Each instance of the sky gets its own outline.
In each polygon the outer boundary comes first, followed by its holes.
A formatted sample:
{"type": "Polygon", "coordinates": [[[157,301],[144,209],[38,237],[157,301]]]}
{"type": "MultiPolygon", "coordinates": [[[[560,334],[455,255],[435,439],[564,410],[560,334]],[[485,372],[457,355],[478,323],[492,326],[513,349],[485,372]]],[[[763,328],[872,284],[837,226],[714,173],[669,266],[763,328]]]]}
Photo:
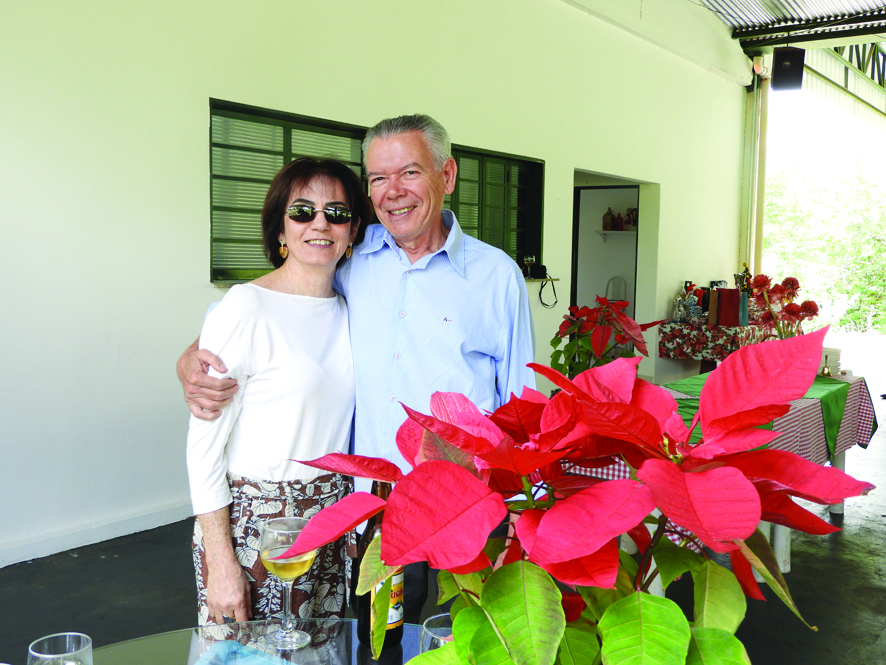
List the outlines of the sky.
{"type": "Polygon", "coordinates": [[[861,162],[865,171],[872,171],[871,175],[886,176],[886,131],[854,115],[851,111],[819,94],[806,90],[792,91],[772,91],[769,98],[769,121],[767,147],[767,178],[786,171],[792,171],[818,186],[835,186],[846,176],[853,176],[857,162],[861,162]]]}

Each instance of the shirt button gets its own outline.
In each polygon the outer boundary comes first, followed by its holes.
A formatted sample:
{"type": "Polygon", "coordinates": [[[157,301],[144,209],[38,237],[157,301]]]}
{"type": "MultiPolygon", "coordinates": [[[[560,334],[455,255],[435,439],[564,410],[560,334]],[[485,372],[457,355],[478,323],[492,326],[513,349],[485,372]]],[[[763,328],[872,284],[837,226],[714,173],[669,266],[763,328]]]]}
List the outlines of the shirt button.
{"type": "Polygon", "coordinates": [[[406,312],[405,311],[401,311],[399,314],[399,315],[401,318],[405,318],[406,314],[406,312]]]}
{"type": "Polygon", "coordinates": [[[406,273],[407,275],[411,275],[412,274],[412,270],[408,270],[406,273]]]}
{"type": "Polygon", "coordinates": [[[395,359],[399,360],[401,356],[400,355],[399,353],[395,353],[394,356],[395,359]]]}
{"type": "Polygon", "coordinates": [[[390,401],[396,401],[394,395],[391,395],[390,397],[390,401]]]}

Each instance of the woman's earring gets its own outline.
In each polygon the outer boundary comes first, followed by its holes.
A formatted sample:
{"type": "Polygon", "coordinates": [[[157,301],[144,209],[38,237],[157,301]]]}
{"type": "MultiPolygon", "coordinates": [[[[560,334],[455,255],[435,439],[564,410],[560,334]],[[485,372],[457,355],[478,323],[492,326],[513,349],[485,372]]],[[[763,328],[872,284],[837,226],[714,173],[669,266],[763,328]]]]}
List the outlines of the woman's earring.
{"type": "Polygon", "coordinates": [[[287,258],[289,251],[287,247],[282,239],[279,239],[280,247],[278,251],[280,255],[284,260],[287,258]]]}
{"type": "Polygon", "coordinates": [[[344,255],[346,260],[351,258],[352,254],[353,242],[351,242],[346,249],[344,255]]]}

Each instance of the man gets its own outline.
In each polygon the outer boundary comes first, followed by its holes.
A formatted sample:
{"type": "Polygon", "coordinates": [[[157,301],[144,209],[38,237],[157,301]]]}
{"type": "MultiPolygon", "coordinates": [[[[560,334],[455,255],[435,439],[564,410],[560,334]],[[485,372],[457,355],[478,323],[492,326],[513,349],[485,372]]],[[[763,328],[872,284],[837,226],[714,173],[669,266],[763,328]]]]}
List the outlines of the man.
{"type": "MultiPolygon", "coordinates": [[[[516,263],[501,251],[463,234],[452,212],[443,209],[444,196],[454,191],[457,169],[446,130],[429,116],[413,115],[384,120],[368,131],[362,147],[372,202],[381,225],[370,225],[363,242],[337,273],[335,288],[347,297],[357,393],[353,453],[390,459],[406,472],[411,468],[396,448],[395,434],[406,417],[400,403],[429,414],[431,396],[435,391],[463,393],[481,409],[493,411],[525,386],[535,387],[534,373],[526,367],[534,355],[533,331],[525,282],[516,263]]],[[[238,388],[229,380],[218,380],[204,375],[208,365],[224,372],[222,361],[206,350],[197,350],[197,341],[179,358],[178,373],[185,389],[186,401],[197,418],[213,419],[238,388]]],[[[416,566],[407,567],[405,621],[416,624],[427,595],[427,577],[415,579],[416,566]]]]}

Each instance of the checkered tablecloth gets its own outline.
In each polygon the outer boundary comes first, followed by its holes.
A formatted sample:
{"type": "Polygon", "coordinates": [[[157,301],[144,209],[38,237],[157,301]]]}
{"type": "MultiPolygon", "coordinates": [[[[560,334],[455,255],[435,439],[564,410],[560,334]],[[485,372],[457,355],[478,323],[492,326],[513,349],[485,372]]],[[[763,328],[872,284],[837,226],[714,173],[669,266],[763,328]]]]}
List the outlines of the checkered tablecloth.
{"type": "MultiPolygon", "coordinates": [[[[826,440],[820,400],[804,398],[792,401],[790,411],[784,416],[773,421],[773,431],[780,433],[769,445],[769,449],[788,450],[820,465],[829,462],[829,452],[826,440]]],[[[857,376],[838,375],[833,378],[849,383],[849,390],[835,448],[835,455],[844,452],[854,445],[867,446],[871,438],[874,419],[874,407],[864,379],[857,376]]],[[[629,478],[629,472],[625,464],[619,461],[614,464],[598,469],[583,469],[573,466],[567,470],[571,473],[611,480],[629,478]]],[[[692,398],[684,393],[666,388],[675,399],[692,398]]]]}

